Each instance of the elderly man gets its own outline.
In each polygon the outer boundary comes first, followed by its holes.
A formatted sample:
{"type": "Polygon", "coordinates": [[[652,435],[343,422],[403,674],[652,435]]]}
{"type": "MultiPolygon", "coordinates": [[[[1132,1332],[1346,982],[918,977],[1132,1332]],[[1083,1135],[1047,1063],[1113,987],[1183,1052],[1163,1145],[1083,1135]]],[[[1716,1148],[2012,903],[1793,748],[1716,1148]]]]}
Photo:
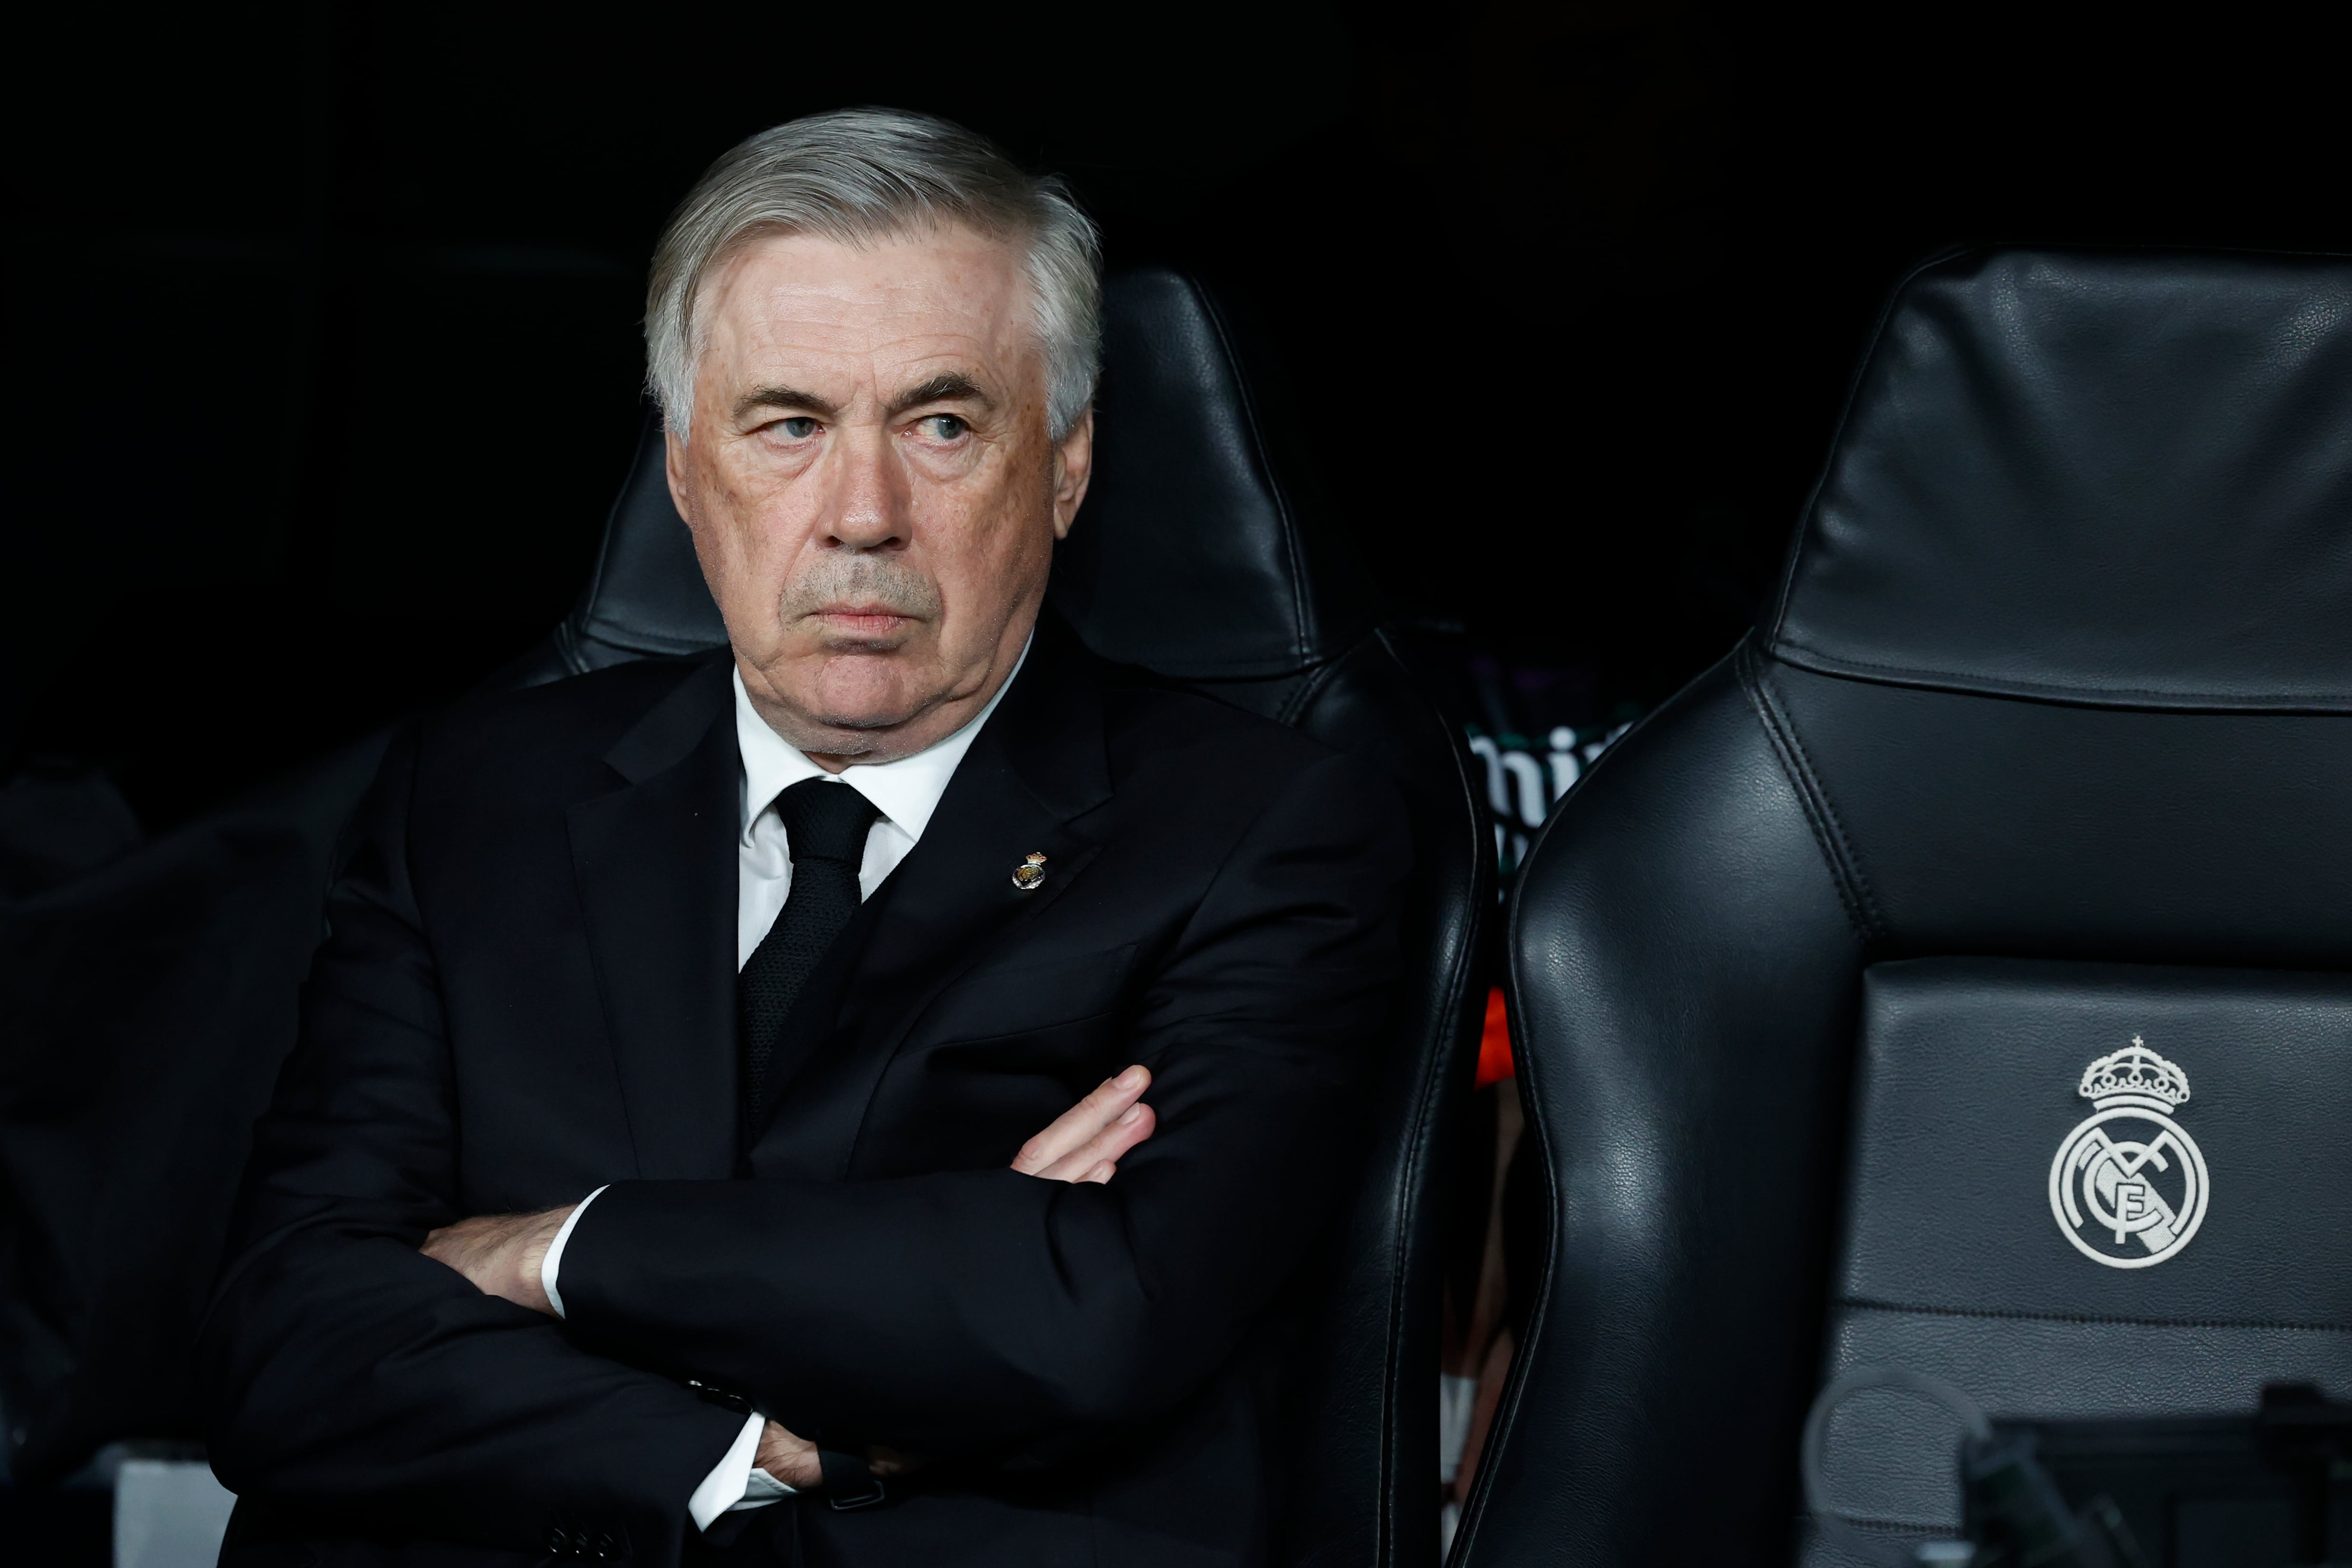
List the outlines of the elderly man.
{"type": "MultiPolygon", "coordinates": [[[[1087,489],[1099,282],[1093,230],[1066,194],[951,124],[862,110],[793,121],[737,147],[688,196],[656,256],[646,316],[651,382],[666,415],[669,483],[730,636],[722,654],[627,666],[468,705],[417,726],[395,746],[362,819],[305,997],[302,1039],[258,1133],[227,1267],[201,1342],[215,1469],[242,1497],[226,1563],[541,1563],[551,1557],[867,1564],[1202,1564],[1259,1562],[1277,1511],[1285,1286],[1343,1180],[1362,1063],[1378,1028],[1405,851],[1401,810],[1385,789],[1292,732],[1099,663],[1041,608],[1050,560],[1087,489]]],[[[504,439],[561,412],[561,389],[530,388],[504,439]]]]}

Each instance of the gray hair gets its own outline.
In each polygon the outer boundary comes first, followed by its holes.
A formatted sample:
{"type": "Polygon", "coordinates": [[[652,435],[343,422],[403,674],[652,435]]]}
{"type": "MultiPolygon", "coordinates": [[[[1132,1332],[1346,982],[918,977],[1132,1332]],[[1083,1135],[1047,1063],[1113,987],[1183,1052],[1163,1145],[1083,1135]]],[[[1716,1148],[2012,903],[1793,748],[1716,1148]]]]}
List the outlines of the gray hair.
{"type": "Polygon", "coordinates": [[[723,154],[699,180],[672,217],[655,252],[646,299],[647,382],[671,431],[688,436],[697,366],[708,338],[695,318],[701,286],[712,268],[744,244],[765,235],[814,234],[857,246],[950,222],[1023,245],[1047,374],[1048,420],[1055,440],[1066,434],[1092,399],[1099,362],[1101,263],[1098,232],[1057,176],[1028,176],[986,139],[942,118],[870,107],[809,116],[761,131],[723,154]]]}

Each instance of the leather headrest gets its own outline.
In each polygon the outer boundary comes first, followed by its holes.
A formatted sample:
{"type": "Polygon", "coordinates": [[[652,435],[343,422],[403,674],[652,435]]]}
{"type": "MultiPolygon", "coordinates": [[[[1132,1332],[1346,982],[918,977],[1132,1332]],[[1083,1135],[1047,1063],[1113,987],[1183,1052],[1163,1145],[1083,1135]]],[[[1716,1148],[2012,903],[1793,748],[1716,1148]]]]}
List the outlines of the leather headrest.
{"type": "Polygon", "coordinates": [[[1265,374],[1266,357],[1195,280],[1168,269],[1141,269],[1114,277],[1107,287],[1103,374],[1097,396],[1095,471],[1087,501],[1055,559],[1051,600],[1097,653],[1177,678],[1208,680],[1292,675],[1346,651],[1377,619],[1378,602],[1368,578],[1308,483],[1311,467],[1291,444],[1293,424],[1265,374]]]}
{"type": "MultiPolygon", "coordinates": [[[[1051,601],[1097,653],[1182,680],[1290,675],[1341,653],[1374,622],[1377,601],[1356,558],[1298,483],[1307,465],[1284,444],[1284,430],[1236,349],[1233,327],[1196,282],[1168,270],[1145,270],[1112,278],[1106,294],[1104,375],[1098,393],[1095,472],[1087,500],[1055,562],[1051,601]]],[[[649,415],[629,475],[608,518],[604,546],[587,591],[556,637],[572,668],[593,668],[631,657],[688,653],[722,644],[727,635],[667,488],[659,421],[649,415]]]]}
{"type": "Polygon", "coordinates": [[[1770,636],[1776,657],[1825,673],[1911,685],[2131,707],[2352,711],[2352,257],[1994,249],[1933,261],[1904,281],[1885,313],[1802,524],[1770,636]]]}
{"type": "Polygon", "coordinates": [[[608,515],[599,559],[582,598],[555,635],[562,652],[575,669],[593,668],[635,657],[683,654],[718,646],[728,641],[724,623],[704,581],[689,532],[676,508],[667,485],[665,444],[659,412],[648,409],[627,477],[608,515]]]}

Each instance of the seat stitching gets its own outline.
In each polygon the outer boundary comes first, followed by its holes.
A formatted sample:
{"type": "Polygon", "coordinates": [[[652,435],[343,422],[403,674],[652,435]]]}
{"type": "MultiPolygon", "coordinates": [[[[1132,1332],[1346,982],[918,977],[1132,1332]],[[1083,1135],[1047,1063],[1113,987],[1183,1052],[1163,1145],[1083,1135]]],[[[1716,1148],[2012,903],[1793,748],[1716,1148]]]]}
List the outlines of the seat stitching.
{"type": "Polygon", "coordinates": [[[1869,660],[1827,653],[1784,637],[1774,643],[1772,657],[1832,676],[1980,697],[2038,702],[2070,706],[2115,708],[2158,713],[2284,715],[2340,714],[2352,700],[2352,694],[2316,687],[2253,697],[2227,693],[2126,686],[2065,686],[1982,675],[1965,671],[1869,660]]]}
{"type": "Polygon", "coordinates": [[[1755,660],[1751,672],[1756,689],[1776,720],[1836,842],[1846,873],[1853,880],[1856,896],[1869,923],[1869,936],[1885,935],[1885,925],[1843,821],[1825,789],[1799,732],[1764,670],[1760,657],[1755,660]]]}
{"type": "MultiPolygon", "coordinates": [[[[1864,1530],[1892,1533],[1948,1533],[1957,1527],[1949,1521],[1938,1521],[1896,1519],[1881,1516],[1857,1516],[1840,1514],[1839,1518],[1844,1522],[1864,1530]]],[[[1808,1516],[1801,1516],[1801,1521],[1808,1516]]]]}
{"type": "Polygon", "coordinates": [[[1832,881],[1852,924],[1866,943],[1881,937],[1886,930],[1874,899],[1854,859],[1852,845],[1793,727],[1764,675],[1752,641],[1742,644],[1735,661],[1741,685],[1749,696],[1832,875],[1832,881]]]}
{"type": "Polygon", "coordinates": [[[1322,632],[1309,592],[1297,517],[1288,491],[1273,481],[1273,471],[1252,391],[1223,316],[1198,282],[1188,276],[1182,280],[1216,338],[1230,371],[1242,418],[1249,433],[1252,457],[1266,492],[1271,496],[1280,521],[1280,536],[1288,569],[1287,588],[1292,603],[1293,621],[1289,636],[1295,660],[1312,660],[1322,632]]]}
{"type": "Polygon", "coordinates": [[[1840,1298],[1840,1306],[1872,1311],[1958,1318],[2053,1322],[2094,1325],[2122,1325],[2160,1328],[2252,1328],[2332,1333],[2352,1333],[2352,1323],[2314,1322],[2278,1319],[2172,1319],[2000,1309],[1972,1309],[1916,1305],[1860,1298],[1840,1298]]]}
{"type": "Polygon", "coordinates": [[[1281,723],[1295,727],[1307,710],[1334,677],[1339,665],[1360,647],[1378,633],[1375,628],[1341,653],[1307,671],[1306,680],[1295,694],[1283,704],[1276,716],[1281,723]]]}

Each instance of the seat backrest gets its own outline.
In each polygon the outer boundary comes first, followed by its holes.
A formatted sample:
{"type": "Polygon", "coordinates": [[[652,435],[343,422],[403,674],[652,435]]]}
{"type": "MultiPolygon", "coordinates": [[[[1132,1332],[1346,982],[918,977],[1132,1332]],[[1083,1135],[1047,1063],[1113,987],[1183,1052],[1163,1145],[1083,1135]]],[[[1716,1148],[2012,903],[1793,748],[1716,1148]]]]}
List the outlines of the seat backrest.
{"type": "MultiPolygon", "coordinates": [[[[1996,1415],[2079,1416],[2249,1410],[2265,1379],[2352,1385],[2352,261],[2324,257],[1990,250],[1930,262],[1899,287],[1867,354],[1768,624],[1612,750],[1561,807],[1522,873],[1508,940],[1518,1065],[1549,1188],[1550,1227],[1535,1313],[1459,1540],[1462,1564],[1845,1562],[1799,1525],[1795,1450],[1807,1403],[1824,1380],[1853,1365],[1887,1362],[1948,1380],[1996,1415]]],[[[1832,1422],[1826,1474],[1832,1506],[1902,1539],[1956,1528],[1955,1425],[1926,1406],[1872,1395],[1832,1422]]]]}
{"type": "MultiPolygon", "coordinates": [[[[1436,1558],[1438,1227],[1454,1138],[1464,1118],[1483,999],[1482,931],[1494,900],[1493,851],[1463,738],[1412,674],[1398,633],[1384,626],[1368,577],[1314,490],[1287,434],[1266,357],[1195,279],[1150,269],[1114,277],[1108,288],[1095,471],[1087,503],[1055,559],[1048,599],[1094,650],[1297,727],[1391,775],[1406,797],[1417,852],[1391,1052],[1380,1079],[1370,1166],[1317,1280],[1312,1336],[1300,1365],[1295,1469],[1286,1480],[1284,1560],[1350,1564],[1425,1563],[1436,1558]]],[[[507,676],[517,684],[719,645],[726,637],[665,484],[659,425],[649,420],[586,593],[548,643],[507,676]]]]}

